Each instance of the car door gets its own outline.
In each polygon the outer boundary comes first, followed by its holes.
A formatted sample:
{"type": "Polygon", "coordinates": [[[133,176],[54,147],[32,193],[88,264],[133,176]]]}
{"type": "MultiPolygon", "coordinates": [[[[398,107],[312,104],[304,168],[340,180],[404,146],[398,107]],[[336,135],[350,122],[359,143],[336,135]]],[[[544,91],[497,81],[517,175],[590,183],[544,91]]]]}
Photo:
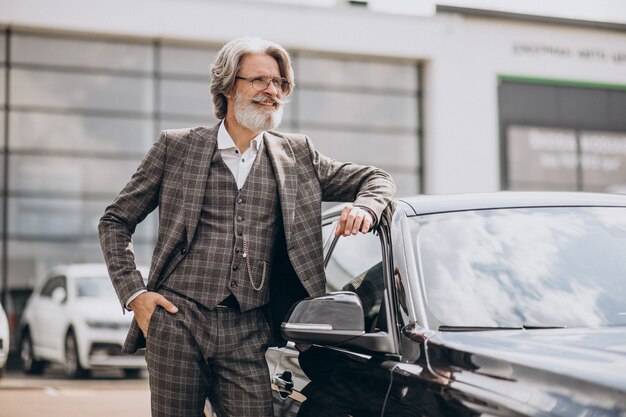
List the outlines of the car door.
{"type": "MultiPolygon", "coordinates": [[[[368,399],[374,399],[370,392],[364,397],[349,392],[360,382],[351,380],[353,375],[362,382],[374,380],[381,388],[377,394],[375,401],[385,394],[389,373],[374,365],[375,373],[380,373],[383,379],[370,373],[370,355],[353,352],[348,349],[313,347],[301,354],[291,342],[285,347],[268,353],[270,366],[275,365],[271,371],[275,400],[275,416],[311,415],[331,415],[336,416],[349,415],[348,409],[354,409],[355,401],[366,405],[368,399]],[[344,391],[349,401],[338,400],[344,391]],[[329,392],[333,400],[329,404],[329,392]],[[334,400],[334,407],[328,407],[334,400]]],[[[326,292],[347,291],[355,292],[360,298],[363,305],[365,328],[367,332],[384,332],[388,331],[387,312],[381,313],[381,306],[386,311],[386,306],[382,301],[385,294],[385,269],[386,263],[383,259],[383,238],[376,233],[360,234],[352,236],[334,238],[334,231],[339,217],[327,218],[323,225],[326,276],[327,280],[326,292]]],[[[363,394],[369,390],[361,390],[363,394]]]]}
{"type": "Polygon", "coordinates": [[[67,295],[67,280],[65,275],[57,275],[50,278],[43,287],[35,305],[33,307],[33,320],[31,324],[31,329],[33,341],[38,347],[41,353],[47,357],[58,358],[62,357],[62,350],[61,352],[63,326],[65,326],[64,307],[65,301],[52,299],[56,289],[63,289],[67,295]]]}
{"type": "MultiPolygon", "coordinates": [[[[287,417],[288,416],[295,416],[298,411],[300,404],[304,399],[300,393],[303,388],[309,383],[309,378],[302,372],[298,363],[298,356],[299,352],[296,348],[294,342],[288,342],[286,346],[281,348],[273,347],[269,348],[266,354],[266,358],[268,363],[274,399],[274,410],[275,416],[287,417]]],[[[334,231],[338,222],[335,217],[325,219],[322,225],[322,237],[325,259],[334,240],[334,231]]]]}

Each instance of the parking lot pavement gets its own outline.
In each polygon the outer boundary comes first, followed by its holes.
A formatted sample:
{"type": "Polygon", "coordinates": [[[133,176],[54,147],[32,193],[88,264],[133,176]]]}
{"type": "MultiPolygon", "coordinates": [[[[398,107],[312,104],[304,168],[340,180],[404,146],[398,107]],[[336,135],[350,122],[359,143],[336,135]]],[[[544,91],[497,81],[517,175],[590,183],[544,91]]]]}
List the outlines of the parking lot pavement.
{"type": "Polygon", "coordinates": [[[56,369],[50,369],[42,376],[26,376],[18,371],[8,371],[0,381],[0,417],[27,417],[44,415],[48,417],[70,417],[84,415],[95,417],[107,417],[115,415],[131,415],[137,417],[150,417],[150,396],[147,378],[125,379],[115,371],[95,372],[92,378],[81,380],[69,380],[64,378],[61,371],[56,369]]]}

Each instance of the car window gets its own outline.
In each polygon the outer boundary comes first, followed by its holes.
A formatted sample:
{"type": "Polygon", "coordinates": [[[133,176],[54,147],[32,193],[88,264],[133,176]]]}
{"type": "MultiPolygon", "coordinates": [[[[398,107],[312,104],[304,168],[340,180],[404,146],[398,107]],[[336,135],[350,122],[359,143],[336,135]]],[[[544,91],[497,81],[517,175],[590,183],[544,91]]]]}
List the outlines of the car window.
{"type": "Polygon", "coordinates": [[[334,232],[338,223],[337,221],[333,221],[335,222],[324,224],[322,227],[322,239],[324,251],[324,257],[326,257],[334,239],[334,232]]]}
{"type": "Polygon", "coordinates": [[[79,277],[75,279],[76,289],[76,296],[80,298],[115,298],[116,296],[112,283],[108,276],[90,276],[86,277],[79,277]]]}
{"type": "Polygon", "coordinates": [[[337,239],[335,245],[327,256],[326,276],[327,280],[326,292],[341,291],[353,291],[360,297],[364,310],[366,331],[373,331],[378,327],[376,323],[384,292],[384,282],[382,258],[382,253],[379,238],[371,232],[365,235],[361,234],[346,237],[342,236],[337,239]]]}
{"type": "Polygon", "coordinates": [[[57,288],[61,287],[66,288],[66,277],[62,275],[60,276],[55,276],[49,279],[44,286],[41,291],[41,297],[51,297],[52,292],[57,288]]]}
{"type": "Polygon", "coordinates": [[[595,208],[585,207],[502,209],[435,214],[416,218],[413,228],[416,256],[421,262],[427,309],[432,315],[430,321],[439,325],[463,327],[597,327],[626,325],[626,286],[622,284],[626,275],[626,209],[618,207],[595,208]]]}

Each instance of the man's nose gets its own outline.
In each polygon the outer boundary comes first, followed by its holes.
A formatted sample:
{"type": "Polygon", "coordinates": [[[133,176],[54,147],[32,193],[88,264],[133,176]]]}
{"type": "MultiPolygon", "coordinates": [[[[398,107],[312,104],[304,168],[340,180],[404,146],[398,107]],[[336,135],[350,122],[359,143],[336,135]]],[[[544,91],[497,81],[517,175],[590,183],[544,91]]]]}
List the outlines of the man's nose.
{"type": "Polygon", "coordinates": [[[270,82],[265,90],[265,92],[270,94],[274,96],[280,94],[280,93],[278,89],[274,84],[273,82],[270,82]]]}

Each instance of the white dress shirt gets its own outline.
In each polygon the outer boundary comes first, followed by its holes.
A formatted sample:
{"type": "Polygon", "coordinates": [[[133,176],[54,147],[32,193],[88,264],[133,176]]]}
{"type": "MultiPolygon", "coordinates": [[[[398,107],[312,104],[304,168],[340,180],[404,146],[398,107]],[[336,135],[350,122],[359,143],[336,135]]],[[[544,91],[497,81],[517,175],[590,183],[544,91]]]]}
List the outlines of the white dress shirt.
{"type": "MultiPolygon", "coordinates": [[[[259,133],[251,142],[249,148],[242,154],[237,147],[225,127],[224,121],[222,121],[219,128],[217,136],[218,148],[221,154],[223,160],[231,172],[237,184],[238,189],[241,190],[251,170],[263,142],[262,140],[264,132],[259,133]]],[[[126,302],[126,308],[130,310],[130,303],[136,298],[148,290],[142,289],[133,294],[126,302]]]]}
{"type": "Polygon", "coordinates": [[[226,130],[223,120],[219,128],[217,136],[218,149],[220,152],[223,160],[231,172],[237,184],[239,190],[242,188],[250,172],[263,143],[262,139],[264,132],[259,133],[251,142],[249,147],[243,154],[239,151],[227,130],[226,130]]]}

